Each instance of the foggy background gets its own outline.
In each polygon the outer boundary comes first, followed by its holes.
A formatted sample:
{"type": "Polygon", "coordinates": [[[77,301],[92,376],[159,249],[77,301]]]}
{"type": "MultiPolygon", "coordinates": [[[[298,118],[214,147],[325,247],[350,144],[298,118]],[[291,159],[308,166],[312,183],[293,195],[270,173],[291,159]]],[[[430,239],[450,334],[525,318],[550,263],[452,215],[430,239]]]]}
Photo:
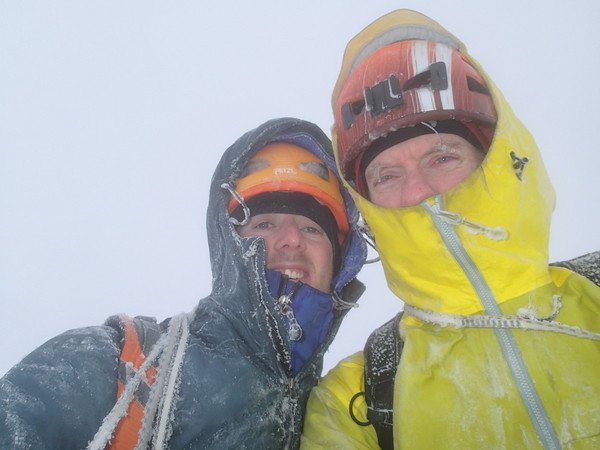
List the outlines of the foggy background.
{"type": "MultiPolygon", "coordinates": [[[[600,156],[598,141],[600,1],[502,1],[493,2],[445,1],[346,1],[160,2],[110,1],[0,2],[0,309],[1,375],[35,347],[66,329],[100,324],[111,314],[148,315],[163,319],[194,308],[197,301],[211,292],[211,274],[205,223],[210,177],[223,151],[244,132],[273,117],[292,116],[315,122],[329,134],[332,121],[330,97],[346,43],[366,25],[385,13],[404,6],[427,14],[460,38],[501,89],[515,111],[536,138],[558,194],[551,236],[551,261],[571,258],[600,248],[598,203],[600,156]]],[[[368,286],[359,307],[350,312],[325,359],[325,371],[346,355],[361,349],[369,333],[401,309],[403,303],[389,292],[379,264],[364,268],[359,277],[368,286]]]]}

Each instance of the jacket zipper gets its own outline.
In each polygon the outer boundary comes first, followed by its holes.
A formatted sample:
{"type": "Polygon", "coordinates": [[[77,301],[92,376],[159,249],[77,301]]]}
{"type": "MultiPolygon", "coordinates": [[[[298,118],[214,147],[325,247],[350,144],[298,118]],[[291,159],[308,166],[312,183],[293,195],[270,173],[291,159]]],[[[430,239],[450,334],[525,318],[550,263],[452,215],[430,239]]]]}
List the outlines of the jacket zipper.
{"type": "Polygon", "coordinates": [[[288,335],[290,343],[289,354],[289,360],[287,357],[287,373],[289,378],[288,387],[288,396],[290,401],[289,428],[287,440],[285,448],[290,449],[294,438],[295,419],[297,407],[297,399],[296,378],[292,376],[291,351],[291,341],[297,341],[302,337],[303,331],[300,325],[295,317],[293,309],[291,305],[293,299],[297,292],[302,286],[302,282],[296,282],[289,293],[285,295],[285,289],[290,278],[282,274],[278,288],[277,295],[277,305],[283,315],[287,318],[289,323],[288,328],[288,335]]]}
{"type": "Polygon", "coordinates": [[[287,449],[291,448],[292,443],[294,435],[294,431],[295,419],[297,407],[297,399],[296,378],[292,376],[289,380],[289,396],[291,404],[290,407],[290,423],[287,441],[285,447],[287,449]]]}
{"type": "MultiPolygon", "coordinates": [[[[510,329],[493,328],[520,394],[544,448],[549,449],[560,449],[561,445],[531,379],[510,329]]],[[[438,194],[435,199],[435,206],[423,201],[422,205],[432,218],[435,225],[446,245],[469,279],[482,303],[487,314],[494,315],[502,314],[493,293],[482,275],[466,251],[452,225],[441,219],[437,213],[443,208],[441,198],[438,194]]]]}

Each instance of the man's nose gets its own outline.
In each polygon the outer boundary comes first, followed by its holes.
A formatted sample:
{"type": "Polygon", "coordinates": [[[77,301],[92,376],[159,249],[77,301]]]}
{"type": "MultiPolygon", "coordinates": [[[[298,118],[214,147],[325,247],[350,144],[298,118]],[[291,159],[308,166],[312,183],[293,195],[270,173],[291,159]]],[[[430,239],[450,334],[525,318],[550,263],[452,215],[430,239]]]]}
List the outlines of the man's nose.
{"type": "Polygon", "coordinates": [[[276,244],[276,248],[282,250],[294,251],[301,250],[305,247],[304,239],[300,229],[293,221],[290,221],[281,226],[278,234],[276,244]]]}
{"type": "Polygon", "coordinates": [[[437,193],[431,186],[427,177],[418,170],[414,170],[406,173],[403,185],[400,193],[401,203],[401,207],[405,207],[418,205],[424,200],[436,194],[437,193]]]}

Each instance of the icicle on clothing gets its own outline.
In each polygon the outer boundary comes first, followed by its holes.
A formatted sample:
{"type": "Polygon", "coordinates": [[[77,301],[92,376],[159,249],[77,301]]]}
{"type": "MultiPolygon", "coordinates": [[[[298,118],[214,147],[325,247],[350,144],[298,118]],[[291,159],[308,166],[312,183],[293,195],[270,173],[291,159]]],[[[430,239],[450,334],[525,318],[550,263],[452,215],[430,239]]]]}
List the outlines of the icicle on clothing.
{"type": "MultiPolygon", "coordinates": [[[[575,326],[570,326],[547,319],[526,315],[525,311],[519,311],[519,315],[463,315],[437,312],[425,310],[409,305],[404,305],[404,312],[422,321],[443,326],[453,326],[456,328],[505,328],[529,330],[545,331],[565,334],[577,337],[600,341],[600,334],[585,330],[575,326]]],[[[554,301],[560,303],[560,296],[555,296],[554,301]]]]}

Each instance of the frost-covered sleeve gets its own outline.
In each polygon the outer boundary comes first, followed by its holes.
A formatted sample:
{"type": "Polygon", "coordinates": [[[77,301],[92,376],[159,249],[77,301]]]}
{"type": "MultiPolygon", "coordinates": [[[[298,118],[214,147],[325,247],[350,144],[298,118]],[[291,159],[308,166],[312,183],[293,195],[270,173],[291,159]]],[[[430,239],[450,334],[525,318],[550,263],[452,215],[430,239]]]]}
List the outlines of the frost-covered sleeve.
{"type": "MultiPolygon", "coordinates": [[[[375,449],[379,447],[375,430],[372,426],[360,426],[354,422],[349,413],[349,407],[350,401],[355,394],[364,391],[364,365],[362,352],[358,352],[342,361],[324,377],[322,381],[311,392],[307,406],[301,443],[301,449],[375,449]]],[[[366,422],[367,407],[363,396],[359,396],[354,403],[354,414],[361,422],[366,422]]]]}
{"type": "Polygon", "coordinates": [[[101,326],[68,331],[50,340],[29,354],[0,380],[0,449],[84,449],[99,427],[104,417],[112,407],[116,398],[116,383],[118,360],[120,351],[117,331],[109,327],[101,326]]]}
{"type": "Polygon", "coordinates": [[[552,263],[552,265],[566,268],[584,276],[596,284],[600,286],[600,251],[596,251],[571,259],[571,260],[552,263]]]}

